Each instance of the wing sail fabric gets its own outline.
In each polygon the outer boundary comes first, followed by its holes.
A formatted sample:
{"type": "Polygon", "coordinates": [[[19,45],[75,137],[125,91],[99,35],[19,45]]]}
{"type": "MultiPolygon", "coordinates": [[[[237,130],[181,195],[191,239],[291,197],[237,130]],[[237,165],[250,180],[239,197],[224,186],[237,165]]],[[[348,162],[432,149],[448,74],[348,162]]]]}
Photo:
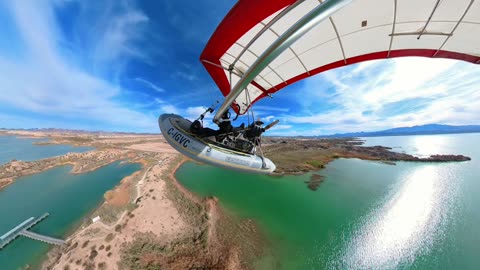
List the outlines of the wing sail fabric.
{"type": "MultiPolygon", "coordinates": [[[[237,113],[244,114],[254,102],[297,81],[330,69],[369,60],[408,56],[417,56],[455,59],[480,64],[480,1],[465,0],[355,0],[354,1],[318,25],[292,45],[267,66],[236,99],[233,108],[237,113]]],[[[320,0],[303,0],[283,14],[282,11],[297,2],[292,0],[240,0],[227,15],[213,34],[201,56],[201,60],[225,97],[242,75],[271,44],[297,21],[324,1],[320,0]],[[255,40],[256,35],[272,20],[277,20],[255,40]]]]}

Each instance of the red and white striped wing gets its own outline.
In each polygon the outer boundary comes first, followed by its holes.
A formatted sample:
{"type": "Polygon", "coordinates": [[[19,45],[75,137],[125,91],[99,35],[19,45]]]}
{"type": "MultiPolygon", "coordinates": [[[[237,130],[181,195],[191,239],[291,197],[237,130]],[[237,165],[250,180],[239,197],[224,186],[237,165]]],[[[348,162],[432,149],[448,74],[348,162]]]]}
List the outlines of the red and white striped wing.
{"type": "MultiPolygon", "coordinates": [[[[328,19],[323,21],[293,44],[268,65],[236,99],[234,110],[243,115],[254,102],[297,81],[330,69],[368,60],[408,56],[417,56],[456,59],[478,64],[480,60],[480,1],[468,0],[355,0],[328,19]]],[[[213,34],[201,56],[201,60],[225,97],[241,76],[274,41],[301,18],[324,1],[320,0],[306,0],[296,4],[294,0],[240,0],[227,15],[213,34]],[[296,5],[262,34],[241,54],[242,51],[265,26],[280,13],[292,5],[296,5]],[[231,78],[227,69],[235,62],[231,78]]]]}

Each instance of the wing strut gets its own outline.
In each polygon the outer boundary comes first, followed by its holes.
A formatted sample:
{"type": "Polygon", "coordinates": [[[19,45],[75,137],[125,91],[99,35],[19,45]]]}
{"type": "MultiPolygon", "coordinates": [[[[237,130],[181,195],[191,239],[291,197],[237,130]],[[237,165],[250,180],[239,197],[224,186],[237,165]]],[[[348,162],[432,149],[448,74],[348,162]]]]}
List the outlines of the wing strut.
{"type": "Polygon", "coordinates": [[[257,59],[243,75],[227,96],[215,115],[213,121],[218,122],[222,115],[230,106],[238,96],[255,78],[259,73],[292,44],[318,24],[332,15],[337,11],[351,2],[353,0],[328,0],[321,4],[307,14],[293,25],[264,51],[261,56],[257,59]]]}

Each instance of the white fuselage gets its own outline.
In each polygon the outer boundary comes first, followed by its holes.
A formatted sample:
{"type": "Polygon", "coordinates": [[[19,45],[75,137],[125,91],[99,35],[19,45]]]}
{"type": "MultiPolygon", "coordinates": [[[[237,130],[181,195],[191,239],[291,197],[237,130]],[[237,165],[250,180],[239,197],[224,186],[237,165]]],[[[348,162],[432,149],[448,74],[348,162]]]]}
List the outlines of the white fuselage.
{"type": "Polygon", "coordinates": [[[240,152],[208,143],[208,141],[198,138],[188,132],[191,122],[178,115],[170,114],[164,114],[160,116],[158,121],[161,132],[169,144],[179,152],[197,161],[215,166],[221,167],[234,170],[253,173],[268,174],[272,173],[276,167],[274,163],[269,159],[260,157],[253,154],[249,154],[240,152]]]}

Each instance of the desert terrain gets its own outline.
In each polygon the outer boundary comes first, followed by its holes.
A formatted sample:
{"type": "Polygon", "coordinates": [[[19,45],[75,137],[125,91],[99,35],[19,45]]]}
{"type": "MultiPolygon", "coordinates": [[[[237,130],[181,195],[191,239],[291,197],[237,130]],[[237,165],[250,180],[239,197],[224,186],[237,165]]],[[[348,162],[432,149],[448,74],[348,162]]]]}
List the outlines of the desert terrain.
{"type": "Polygon", "coordinates": [[[0,167],[0,182],[4,187],[23,176],[40,172],[54,167],[68,164],[72,165],[71,173],[81,173],[93,170],[119,160],[141,163],[142,169],[125,178],[113,189],[105,193],[103,204],[84,220],[83,224],[67,238],[67,244],[60,247],[53,247],[41,269],[152,269],[202,269],[249,269],[251,260],[262,252],[262,238],[252,220],[239,220],[219,207],[216,198],[198,198],[176,182],[174,172],[186,159],[169,146],[161,135],[115,134],[99,134],[82,132],[56,131],[1,131],[2,135],[36,138],[47,138],[51,140],[38,144],[68,144],[95,147],[95,150],[82,153],[69,153],[65,155],[29,162],[14,160],[0,167]]]}

